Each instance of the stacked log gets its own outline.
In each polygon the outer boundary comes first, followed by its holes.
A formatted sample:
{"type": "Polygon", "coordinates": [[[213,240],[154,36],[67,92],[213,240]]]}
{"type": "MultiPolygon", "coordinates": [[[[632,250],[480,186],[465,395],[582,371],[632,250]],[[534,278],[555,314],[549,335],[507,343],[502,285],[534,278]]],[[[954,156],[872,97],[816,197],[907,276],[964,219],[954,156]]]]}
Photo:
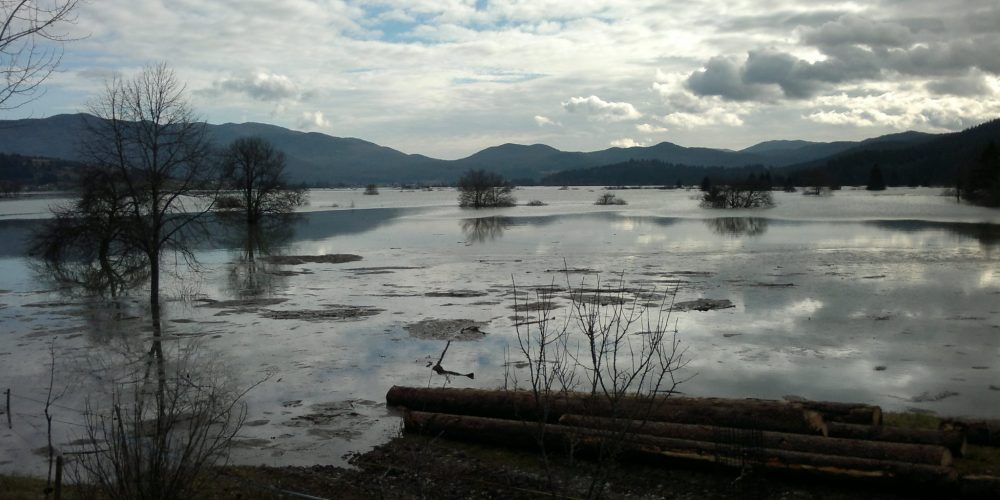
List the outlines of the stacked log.
{"type": "Polygon", "coordinates": [[[394,386],[388,391],[386,398],[389,406],[400,406],[421,411],[556,423],[565,414],[634,418],[692,424],[711,422],[719,426],[826,435],[826,427],[821,413],[806,408],[800,403],[758,400],[731,400],[711,398],[663,398],[647,399],[623,398],[613,403],[606,398],[577,393],[555,393],[546,401],[536,401],[533,393],[525,391],[496,391],[473,389],[433,388],[418,388],[394,386]]]}
{"type": "Polygon", "coordinates": [[[876,478],[904,478],[911,481],[955,481],[953,457],[964,453],[964,435],[960,432],[917,431],[882,426],[881,410],[876,406],[825,402],[672,397],[647,399],[623,398],[611,402],[606,398],[574,393],[553,393],[550,398],[536,398],[532,392],[394,387],[386,394],[388,405],[406,407],[405,430],[505,445],[537,446],[540,440],[550,446],[571,446],[578,450],[597,450],[604,446],[617,446],[624,452],[692,461],[728,463],[727,452],[744,453],[743,447],[751,447],[756,466],[779,470],[806,471],[827,475],[876,478]],[[747,444],[740,441],[751,435],[747,444]]]}
{"type": "MultiPolygon", "coordinates": [[[[504,419],[408,411],[404,418],[404,426],[407,431],[446,436],[450,438],[492,444],[529,446],[537,444],[539,438],[551,449],[570,446],[582,453],[594,453],[603,446],[616,446],[619,452],[704,462],[720,461],[720,443],[645,435],[622,436],[606,430],[546,423],[543,433],[538,433],[538,424],[504,419]]],[[[831,475],[864,478],[896,478],[922,482],[948,482],[957,478],[954,469],[947,466],[912,463],[898,461],[823,454],[810,452],[763,448],[758,453],[761,458],[760,466],[769,469],[816,472],[831,475]]]]}
{"type": "Polygon", "coordinates": [[[943,430],[939,431],[920,429],[909,429],[897,427],[864,425],[829,422],[827,426],[830,437],[858,440],[915,444],[932,445],[945,447],[956,457],[964,456],[967,448],[967,440],[964,432],[957,430],[943,430]]]}
{"type": "MultiPolygon", "coordinates": [[[[945,447],[936,445],[896,443],[881,441],[870,441],[858,439],[832,439],[820,436],[764,431],[760,433],[759,444],[762,448],[841,456],[851,456],[869,459],[908,462],[949,467],[953,462],[952,453],[945,447]]],[[[623,421],[606,418],[566,414],[558,422],[568,426],[610,430],[617,429],[625,429],[638,434],[707,442],[716,441],[720,435],[719,428],[711,425],[696,425],[665,422],[623,421]]]]}

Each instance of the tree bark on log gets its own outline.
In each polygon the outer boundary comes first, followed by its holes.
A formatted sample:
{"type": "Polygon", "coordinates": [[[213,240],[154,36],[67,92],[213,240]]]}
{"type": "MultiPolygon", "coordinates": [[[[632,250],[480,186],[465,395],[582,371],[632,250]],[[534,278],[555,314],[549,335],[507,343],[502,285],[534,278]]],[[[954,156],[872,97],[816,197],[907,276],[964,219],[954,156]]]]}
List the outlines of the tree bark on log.
{"type": "Polygon", "coordinates": [[[827,426],[830,437],[885,442],[932,445],[942,446],[946,448],[956,457],[963,457],[966,451],[966,437],[964,432],[953,430],[943,430],[939,431],[920,429],[908,429],[890,426],[874,426],[829,422],[827,426]]]}
{"type": "MultiPolygon", "coordinates": [[[[717,443],[643,435],[624,436],[601,430],[491,418],[412,411],[407,411],[404,416],[405,431],[446,437],[452,439],[510,446],[536,446],[542,443],[550,450],[564,448],[593,453],[602,447],[613,447],[623,453],[692,461],[736,465],[727,451],[739,452],[738,447],[729,450],[717,443]]],[[[760,460],[755,465],[770,469],[806,472],[829,476],[891,479],[896,478],[919,482],[954,482],[957,477],[955,470],[949,467],[881,460],[762,448],[755,451],[760,460]]]]}
{"type": "MultiPolygon", "coordinates": [[[[756,446],[771,449],[904,462],[944,466],[953,465],[952,453],[944,446],[883,442],[852,439],[841,439],[809,435],[761,431],[756,446]]],[[[563,425],[640,434],[697,441],[723,443],[730,439],[734,429],[722,428],[717,426],[684,424],[661,422],[624,421],[600,417],[594,417],[564,414],[558,422],[563,425]]]]}
{"type": "Polygon", "coordinates": [[[387,405],[404,407],[413,410],[518,420],[557,422],[562,415],[569,413],[573,414],[697,424],[707,423],[718,426],[755,429],[806,434],[826,434],[826,426],[819,412],[803,408],[801,404],[758,400],[729,400],[710,398],[672,398],[661,397],[646,399],[626,397],[613,402],[604,397],[580,393],[553,393],[549,399],[542,398],[536,399],[532,392],[520,391],[438,388],[418,388],[393,386],[386,395],[387,405]]]}

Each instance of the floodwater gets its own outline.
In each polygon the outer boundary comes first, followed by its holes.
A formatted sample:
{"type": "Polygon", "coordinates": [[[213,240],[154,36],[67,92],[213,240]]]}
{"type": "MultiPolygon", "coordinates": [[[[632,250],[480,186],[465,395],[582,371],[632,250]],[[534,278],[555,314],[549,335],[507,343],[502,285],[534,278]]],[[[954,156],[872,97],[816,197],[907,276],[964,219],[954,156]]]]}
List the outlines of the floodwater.
{"type": "MultiPolygon", "coordinates": [[[[504,357],[515,338],[515,312],[513,286],[526,289],[545,285],[595,287],[621,278],[630,289],[676,293],[676,302],[707,299],[732,303],[725,309],[674,311],[671,316],[688,359],[679,391],[687,395],[768,398],[794,397],[879,404],[887,410],[913,410],[954,416],[1000,417],[1000,211],[958,204],[935,189],[893,189],[879,194],[846,189],[826,198],[775,192],[776,208],[733,212],[699,208],[696,190],[617,190],[628,206],[594,206],[601,189],[526,188],[515,192],[520,203],[540,199],[546,206],[473,211],[457,208],[453,190],[405,191],[385,189],[377,196],[364,196],[361,190],[316,190],[296,221],[254,238],[218,228],[196,246],[197,272],[181,257],[168,256],[163,335],[168,352],[196,349],[241,388],[256,384],[247,394],[247,422],[240,434],[233,461],[250,464],[343,464],[345,454],[370,448],[399,432],[399,418],[384,407],[384,394],[393,385],[495,388],[503,383],[505,370],[519,371],[516,353],[504,357]],[[354,254],[362,259],[348,262],[269,263],[267,254],[291,256],[354,254]],[[475,377],[438,374],[432,368],[448,345],[442,368],[475,377]],[[252,266],[247,261],[248,238],[258,257],[252,266]]],[[[50,408],[56,447],[69,451],[83,435],[83,410],[98,404],[109,379],[105,361],[126,351],[143,352],[151,339],[145,293],[139,290],[112,303],[58,292],[24,256],[26,237],[57,199],[29,198],[0,203],[0,389],[12,389],[12,429],[0,418],[0,472],[43,473],[46,462],[37,451],[45,445],[44,405],[53,358],[55,404],[50,408]]]]}

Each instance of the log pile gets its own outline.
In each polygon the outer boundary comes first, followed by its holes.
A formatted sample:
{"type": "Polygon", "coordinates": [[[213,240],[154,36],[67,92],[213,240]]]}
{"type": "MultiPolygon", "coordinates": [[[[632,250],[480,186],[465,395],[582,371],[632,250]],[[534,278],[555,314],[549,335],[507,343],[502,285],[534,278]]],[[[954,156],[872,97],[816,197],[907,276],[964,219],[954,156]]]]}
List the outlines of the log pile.
{"type": "Polygon", "coordinates": [[[689,462],[733,464],[727,455],[746,453],[746,443],[733,442],[731,436],[753,434],[754,467],[786,471],[802,471],[826,476],[901,479],[911,482],[952,483],[958,478],[952,460],[966,450],[963,431],[918,431],[882,426],[882,410],[875,406],[825,402],[675,397],[648,399],[624,398],[614,402],[577,393],[553,395],[544,399],[523,391],[392,387],[386,395],[389,406],[405,407],[404,430],[505,446],[537,447],[540,442],[559,450],[569,446],[584,453],[612,445],[627,455],[659,457],[689,462]]]}

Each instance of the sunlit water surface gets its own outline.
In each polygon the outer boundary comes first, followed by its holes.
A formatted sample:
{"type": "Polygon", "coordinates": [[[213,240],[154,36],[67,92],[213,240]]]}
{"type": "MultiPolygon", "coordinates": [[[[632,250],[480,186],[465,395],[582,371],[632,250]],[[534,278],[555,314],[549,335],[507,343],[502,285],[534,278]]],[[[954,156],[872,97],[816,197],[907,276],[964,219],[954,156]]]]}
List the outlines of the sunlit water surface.
{"type": "MultiPolygon", "coordinates": [[[[265,251],[285,255],[358,254],[363,260],[339,264],[260,265],[256,273],[248,275],[239,230],[199,242],[196,273],[182,259],[168,256],[164,332],[167,343],[201,350],[243,387],[260,381],[247,395],[248,415],[233,459],[240,464],[342,464],[345,453],[367,449],[398,433],[400,419],[384,407],[384,394],[392,384],[492,388],[504,383],[506,349],[515,339],[512,286],[594,286],[623,277],[628,286],[677,292],[676,300],[728,299],[734,308],[672,313],[689,360],[680,391],[688,395],[769,398],[795,397],[875,403],[889,410],[913,410],[952,415],[1000,418],[1000,212],[956,203],[933,189],[894,189],[884,193],[844,190],[826,198],[777,193],[775,209],[726,213],[699,208],[696,191],[618,190],[629,205],[618,207],[593,206],[600,189],[528,188],[515,192],[521,204],[537,198],[548,206],[475,211],[456,208],[454,190],[404,191],[385,189],[377,196],[364,196],[360,190],[314,190],[298,221],[276,234],[265,251]],[[468,319],[485,323],[483,337],[452,343],[442,366],[476,378],[440,376],[431,371],[446,342],[412,336],[407,326],[426,319],[468,319]],[[327,311],[332,305],[371,306],[381,310],[372,316],[350,320],[285,317],[282,312],[327,311]],[[250,297],[266,300],[251,308],[211,303],[250,297]]],[[[0,472],[43,472],[44,422],[42,415],[51,358],[56,360],[54,424],[55,444],[67,451],[84,433],[82,411],[99,397],[101,360],[127,348],[141,353],[150,338],[145,292],[139,291],[114,304],[61,294],[24,257],[26,237],[59,199],[36,197],[0,202],[0,390],[12,388],[12,429],[0,427],[0,472]]]]}

